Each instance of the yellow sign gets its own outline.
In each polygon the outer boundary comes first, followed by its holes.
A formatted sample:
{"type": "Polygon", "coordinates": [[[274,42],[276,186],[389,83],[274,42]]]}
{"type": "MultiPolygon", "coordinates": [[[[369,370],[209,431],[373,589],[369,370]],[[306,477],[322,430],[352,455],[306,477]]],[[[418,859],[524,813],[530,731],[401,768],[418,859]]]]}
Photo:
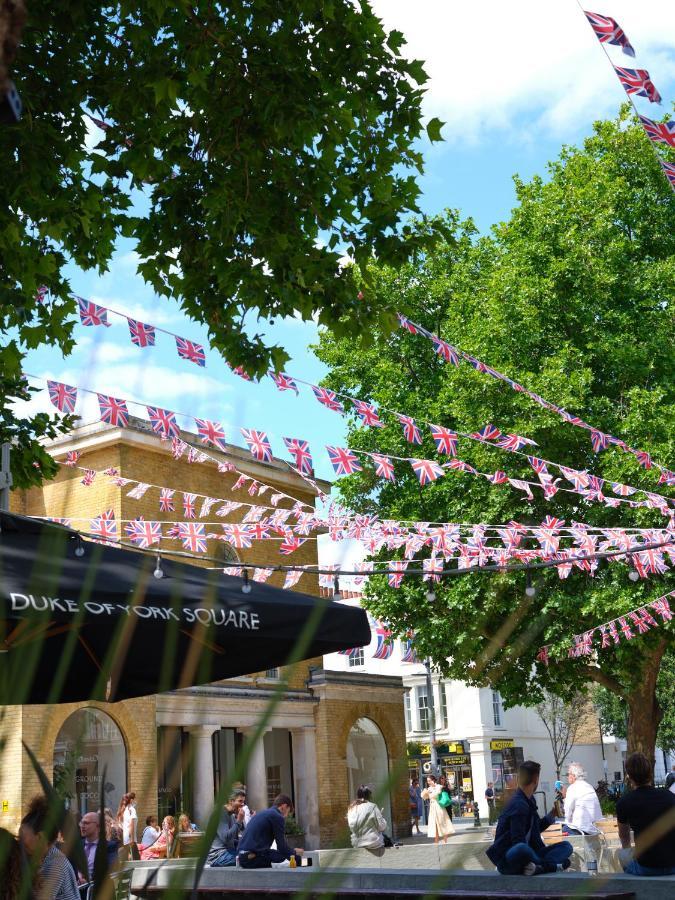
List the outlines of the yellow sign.
{"type": "Polygon", "coordinates": [[[2,812],[4,813],[9,811],[9,801],[7,800],[3,800],[2,803],[2,812]]]}
{"type": "Polygon", "coordinates": [[[494,739],[490,741],[490,750],[497,751],[514,747],[515,743],[514,739],[508,739],[494,739]]]}
{"type": "Polygon", "coordinates": [[[463,792],[470,793],[472,790],[472,779],[464,777],[462,781],[462,788],[463,792]]]}
{"type": "Polygon", "coordinates": [[[461,743],[448,743],[448,752],[454,754],[464,754],[465,752],[463,744],[461,743]]]}

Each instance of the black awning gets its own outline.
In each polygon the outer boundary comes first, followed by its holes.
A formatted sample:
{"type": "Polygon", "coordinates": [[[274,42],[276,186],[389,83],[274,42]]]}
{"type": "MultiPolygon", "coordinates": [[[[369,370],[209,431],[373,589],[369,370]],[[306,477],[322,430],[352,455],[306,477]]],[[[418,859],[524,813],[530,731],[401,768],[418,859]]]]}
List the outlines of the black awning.
{"type": "Polygon", "coordinates": [[[366,644],[371,640],[367,618],[362,609],[250,581],[250,593],[242,592],[243,579],[162,559],[163,578],[154,578],[155,556],[81,540],[77,533],[59,525],[0,512],[0,704],[66,702],[95,699],[112,701],[226,679],[366,644]]]}

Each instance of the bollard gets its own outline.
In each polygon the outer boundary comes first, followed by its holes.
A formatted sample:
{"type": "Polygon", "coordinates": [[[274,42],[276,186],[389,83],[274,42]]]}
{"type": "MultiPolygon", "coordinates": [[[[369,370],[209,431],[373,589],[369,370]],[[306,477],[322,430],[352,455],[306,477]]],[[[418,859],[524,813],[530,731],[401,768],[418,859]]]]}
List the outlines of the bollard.
{"type": "Polygon", "coordinates": [[[480,820],[479,807],[478,802],[474,800],[473,805],[474,827],[480,827],[480,820]]]}

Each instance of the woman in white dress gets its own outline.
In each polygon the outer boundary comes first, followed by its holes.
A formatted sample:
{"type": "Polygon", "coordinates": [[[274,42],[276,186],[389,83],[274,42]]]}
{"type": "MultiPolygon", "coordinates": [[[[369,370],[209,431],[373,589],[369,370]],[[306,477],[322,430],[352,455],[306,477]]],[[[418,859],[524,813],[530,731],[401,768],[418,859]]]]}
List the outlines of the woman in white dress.
{"type": "Polygon", "coordinates": [[[427,835],[431,838],[432,836],[436,844],[441,838],[446,844],[448,837],[455,833],[451,820],[446,810],[438,801],[438,800],[444,788],[437,782],[436,776],[430,775],[427,778],[427,786],[422,792],[422,798],[429,801],[428,826],[427,835]]]}

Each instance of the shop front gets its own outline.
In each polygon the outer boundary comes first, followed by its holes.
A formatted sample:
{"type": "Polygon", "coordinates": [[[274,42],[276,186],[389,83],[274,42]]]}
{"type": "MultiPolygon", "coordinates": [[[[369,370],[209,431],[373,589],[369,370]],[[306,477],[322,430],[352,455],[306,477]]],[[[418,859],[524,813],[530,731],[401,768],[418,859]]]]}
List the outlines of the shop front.
{"type": "Polygon", "coordinates": [[[498,802],[503,800],[505,795],[517,788],[518,767],[524,762],[523,748],[515,746],[515,740],[511,738],[490,739],[490,745],[492,768],[492,779],[494,786],[495,798],[498,802]]]}
{"type": "MultiPolygon", "coordinates": [[[[444,775],[452,798],[454,811],[459,811],[463,814],[472,815],[472,805],[474,798],[474,783],[470,755],[465,741],[452,741],[448,742],[437,742],[435,746],[439,769],[438,775],[444,775]]],[[[409,777],[418,777],[422,786],[427,775],[432,773],[431,754],[431,745],[410,743],[408,747],[409,753],[409,777]]]]}

